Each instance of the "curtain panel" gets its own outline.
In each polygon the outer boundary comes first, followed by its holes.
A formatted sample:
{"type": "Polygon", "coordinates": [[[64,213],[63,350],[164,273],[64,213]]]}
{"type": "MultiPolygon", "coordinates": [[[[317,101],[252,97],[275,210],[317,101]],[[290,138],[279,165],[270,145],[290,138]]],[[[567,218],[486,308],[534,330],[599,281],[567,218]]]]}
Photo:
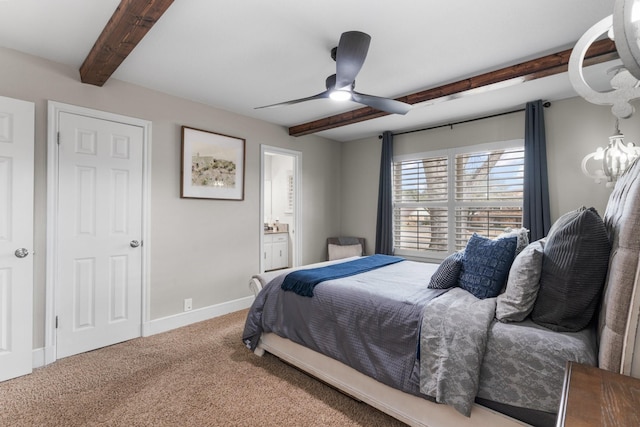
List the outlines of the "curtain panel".
{"type": "Polygon", "coordinates": [[[393,255],[393,214],[392,191],[393,144],[393,134],[389,131],[384,131],[382,139],[382,147],[380,169],[378,204],[376,233],[375,254],[393,255]]]}
{"type": "Polygon", "coordinates": [[[543,104],[541,100],[526,103],[525,114],[525,138],[524,145],[525,153],[524,176],[523,211],[523,227],[530,229],[530,241],[534,241],[546,236],[551,225],[549,202],[549,191],[547,169],[546,142],[543,104]]]}

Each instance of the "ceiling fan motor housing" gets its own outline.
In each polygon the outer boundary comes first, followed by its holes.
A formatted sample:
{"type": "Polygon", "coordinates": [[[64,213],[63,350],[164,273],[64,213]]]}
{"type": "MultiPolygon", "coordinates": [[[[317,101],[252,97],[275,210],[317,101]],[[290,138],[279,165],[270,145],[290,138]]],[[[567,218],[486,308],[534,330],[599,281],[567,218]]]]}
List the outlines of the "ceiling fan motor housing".
{"type": "MultiPolygon", "coordinates": [[[[335,89],[336,81],[336,74],[332,74],[326,78],[325,85],[327,90],[331,90],[335,89]]],[[[353,90],[355,87],[355,80],[354,80],[351,85],[349,89],[349,90],[353,90]]],[[[344,90],[344,88],[341,89],[344,90]]]]}

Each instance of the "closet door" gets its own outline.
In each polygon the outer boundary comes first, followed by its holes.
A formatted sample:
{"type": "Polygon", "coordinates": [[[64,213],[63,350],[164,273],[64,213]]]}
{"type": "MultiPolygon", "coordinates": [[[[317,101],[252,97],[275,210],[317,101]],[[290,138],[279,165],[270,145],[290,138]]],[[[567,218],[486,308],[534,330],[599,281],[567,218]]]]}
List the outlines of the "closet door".
{"type": "Polygon", "coordinates": [[[135,338],[141,335],[142,311],[142,259],[143,129],[139,126],[84,115],[61,112],[59,116],[58,186],[58,263],[59,281],[56,287],[57,305],[57,359],[135,338]]]}
{"type": "Polygon", "coordinates": [[[34,103],[4,97],[0,97],[0,381],[27,374],[32,371],[33,277],[33,232],[34,146],[34,103]]]}

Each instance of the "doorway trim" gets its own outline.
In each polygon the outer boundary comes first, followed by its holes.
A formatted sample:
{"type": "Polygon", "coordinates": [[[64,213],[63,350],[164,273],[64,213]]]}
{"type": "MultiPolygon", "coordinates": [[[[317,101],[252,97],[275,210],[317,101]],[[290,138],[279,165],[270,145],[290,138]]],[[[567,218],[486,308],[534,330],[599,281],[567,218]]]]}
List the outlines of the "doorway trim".
{"type": "Polygon", "coordinates": [[[67,113],[126,124],[141,127],[143,131],[142,212],[142,239],[144,243],[141,247],[142,253],[142,284],[141,331],[149,319],[150,309],[149,305],[150,249],[150,213],[151,145],[151,121],[116,114],[48,100],[47,151],[47,165],[46,252],[45,283],[45,334],[44,365],[56,362],[56,283],[58,275],[57,267],[58,263],[58,190],[59,186],[58,177],[58,143],[59,117],[60,113],[67,113]]]}
{"type": "Polygon", "coordinates": [[[266,153],[289,156],[293,158],[294,199],[293,232],[292,240],[294,249],[292,255],[292,268],[301,265],[302,259],[302,221],[300,220],[302,213],[301,192],[302,184],[302,152],[288,149],[261,144],[260,159],[260,203],[259,228],[259,245],[258,252],[260,272],[264,272],[264,262],[262,254],[264,246],[264,224],[265,190],[264,185],[265,163],[265,157],[266,153]]]}

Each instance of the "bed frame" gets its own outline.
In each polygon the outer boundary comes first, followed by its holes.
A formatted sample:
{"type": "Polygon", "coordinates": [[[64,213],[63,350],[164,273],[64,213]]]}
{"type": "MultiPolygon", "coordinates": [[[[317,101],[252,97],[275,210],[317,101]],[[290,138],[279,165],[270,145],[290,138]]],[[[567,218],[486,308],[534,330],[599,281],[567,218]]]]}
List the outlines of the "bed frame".
{"type": "MultiPolygon", "coordinates": [[[[601,368],[640,378],[640,292],[638,284],[640,278],[640,162],[636,162],[618,181],[610,197],[604,219],[613,241],[609,269],[603,294],[598,327],[599,351],[598,363],[601,368]]],[[[449,406],[436,403],[398,390],[383,384],[338,361],[271,333],[263,333],[254,354],[261,356],[266,351],[360,401],[364,402],[411,426],[432,427],[476,426],[480,425],[503,426],[521,426],[526,424],[480,405],[474,404],[470,418],[464,417],[449,406]]],[[[262,283],[254,277],[248,285],[256,296],[262,288],[262,283]]]]}

